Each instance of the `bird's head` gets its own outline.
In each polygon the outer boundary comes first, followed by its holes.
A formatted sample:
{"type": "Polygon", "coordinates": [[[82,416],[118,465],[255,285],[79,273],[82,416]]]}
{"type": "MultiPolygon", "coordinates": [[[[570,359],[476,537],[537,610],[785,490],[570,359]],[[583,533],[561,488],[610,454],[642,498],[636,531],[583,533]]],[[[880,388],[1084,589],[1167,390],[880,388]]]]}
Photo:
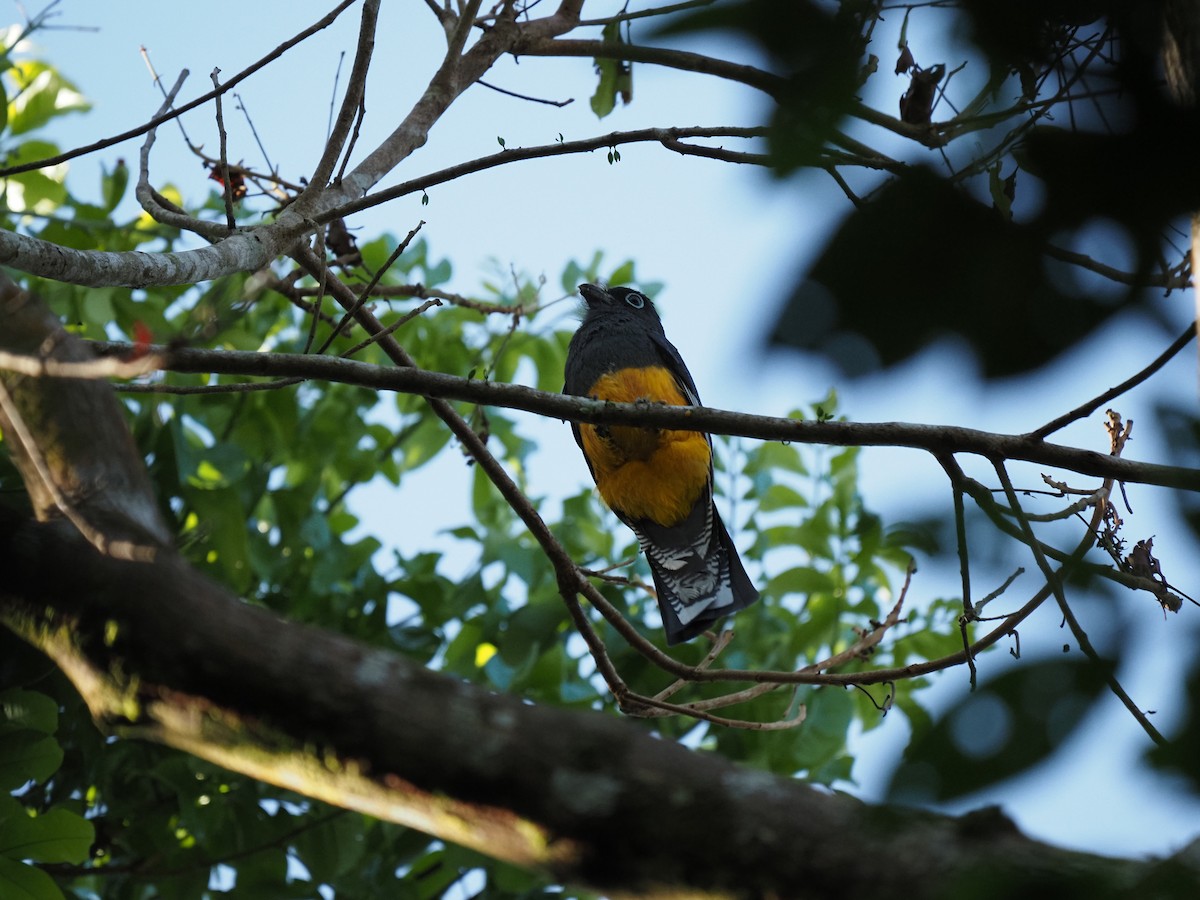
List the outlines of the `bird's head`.
{"type": "Polygon", "coordinates": [[[608,313],[620,312],[637,317],[645,316],[655,321],[659,319],[657,312],[652,302],[646,295],[635,289],[627,287],[604,287],[588,283],[579,285],[579,291],[584,300],[588,315],[602,315],[608,313]]]}

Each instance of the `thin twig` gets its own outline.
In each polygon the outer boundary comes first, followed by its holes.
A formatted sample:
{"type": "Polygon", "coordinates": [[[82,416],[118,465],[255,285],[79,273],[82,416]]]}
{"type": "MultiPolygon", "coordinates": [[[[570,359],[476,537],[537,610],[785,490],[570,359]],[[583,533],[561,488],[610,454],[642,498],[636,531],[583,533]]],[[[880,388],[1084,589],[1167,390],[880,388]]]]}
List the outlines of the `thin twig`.
{"type": "Polygon", "coordinates": [[[974,691],[977,685],[977,671],[974,659],[970,653],[970,641],[968,631],[970,624],[976,620],[976,613],[971,598],[969,561],[962,483],[965,475],[952,454],[945,454],[938,457],[939,462],[949,478],[953,494],[953,500],[957,548],[959,559],[962,588],[962,603],[963,611],[958,620],[959,629],[969,671],[969,690],[974,691]]]}
{"type": "Polygon", "coordinates": [[[355,56],[345,95],[323,153],[312,173],[308,185],[295,201],[298,209],[305,209],[309,203],[315,201],[326,187],[336,164],[344,148],[355,118],[358,114],[364,99],[367,76],[374,50],[374,38],[378,20],[379,0],[366,0],[363,7],[355,56]]]}
{"type": "Polygon", "coordinates": [[[367,209],[400,197],[426,190],[431,187],[495,167],[521,161],[588,152],[631,143],[644,142],[662,143],[681,138],[704,137],[728,137],[751,138],[764,136],[768,131],[765,127],[708,126],[698,127],[647,128],[626,132],[616,132],[582,140],[521,148],[506,149],[498,153],[455,165],[347,202],[316,216],[316,221],[323,223],[367,209]]]}
{"type": "Polygon", "coordinates": [[[1164,366],[1196,337],[1196,322],[1190,322],[1176,339],[1157,357],[1147,366],[1126,380],[1070,411],[1054,419],[1030,433],[1031,438],[1041,439],[1073,422],[1086,417],[1122,394],[1145,381],[1164,366]]]}
{"type": "Polygon", "coordinates": [[[564,107],[574,102],[574,98],[569,98],[563,101],[559,101],[536,97],[519,93],[496,86],[487,82],[482,79],[478,79],[476,83],[483,87],[504,95],[531,102],[559,107],[564,107]]]}
{"type": "MultiPolygon", "coordinates": [[[[219,169],[222,182],[227,228],[232,232],[236,227],[236,222],[233,204],[233,187],[230,176],[227,152],[227,134],[224,126],[222,96],[218,93],[215,99],[215,116],[219,139],[219,169]]],[[[209,75],[216,89],[220,89],[219,75],[220,69],[215,67],[209,75]]]]}
{"type": "Polygon", "coordinates": [[[422,314],[430,308],[442,305],[438,299],[430,299],[421,304],[378,333],[370,336],[356,345],[339,355],[343,358],[350,358],[362,350],[376,343],[383,338],[392,334],[413,319],[422,314]]]}
{"type": "MultiPolygon", "coordinates": [[[[249,128],[269,170],[275,176],[275,167],[271,161],[263,143],[259,136],[248,111],[240,94],[235,92],[233,96],[237,104],[237,108],[242,112],[249,128]]],[[[247,172],[247,177],[253,177],[251,173],[247,172]]]]}
{"type": "MultiPolygon", "coordinates": [[[[148,49],[143,44],[139,49],[144,62],[152,78],[152,83],[158,87],[165,100],[168,96],[168,92],[150,58],[148,49]]],[[[176,118],[175,120],[185,144],[194,151],[199,149],[190,139],[181,118],[176,118]]],[[[160,115],[170,108],[169,103],[166,108],[159,111],[156,115],[160,115]]]]}
{"type": "MultiPolygon", "coordinates": [[[[313,302],[315,313],[311,318],[303,352],[307,355],[311,350],[315,338],[323,301],[326,293],[329,270],[327,259],[325,239],[327,234],[325,229],[317,229],[315,254],[323,263],[320,276],[317,280],[317,288],[318,292],[313,302]]],[[[340,332],[346,320],[342,320],[333,330],[328,340],[332,341],[340,332]]]]}
{"type": "MultiPolygon", "coordinates": [[[[406,236],[391,253],[383,265],[359,294],[354,304],[346,311],[338,325],[317,350],[317,355],[323,355],[333,341],[350,321],[359,312],[370,295],[370,291],[386,273],[407,248],[409,244],[425,223],[422,219],[406,236]]],[[[325,267],[323,278],[327,279],[330,277],[325,267]]]]}
{"type": "Polygon", "coordinates": [[[1167,742],[1160,732],[1151,724],[1145,714],[1132,700],[1113,674],[1109,665],[1101,659],[1067,602],[1060,575],[1050,564],[1040,547],[1029,521],[1021,509],[1020,502],[1003,462],[994,459],[994,466],[1010,505],[1016,515],[1037,563],[1042,572],[1079,647],[1102,672],[1111,691],[1126,707],[1152,740],[1160,746],[1166,746],[1167,742]]]}
{"type": "Polygon", "coordinates": [[[344,10],[360,0],[343,0],[337,7],[316,23],[280,45],[268,54],[237,74],[218,91],[210,92],[174,110],[156,115],[149,122],[109,138],[50,157],[0,169],[0,178],[24,172],[54,166],[137,137],[210,101],[219,93],[225,93],[236,85],[275,60],[298,44],[332,24],[344,10]]]}

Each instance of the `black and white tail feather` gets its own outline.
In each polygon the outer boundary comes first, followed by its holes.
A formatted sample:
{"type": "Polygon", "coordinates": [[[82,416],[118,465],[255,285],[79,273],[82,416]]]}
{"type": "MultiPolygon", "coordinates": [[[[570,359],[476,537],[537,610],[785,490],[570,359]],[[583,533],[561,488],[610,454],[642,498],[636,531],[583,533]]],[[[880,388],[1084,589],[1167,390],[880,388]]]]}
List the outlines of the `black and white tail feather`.
{"type": "Polygon", "coordinates": [[[689,640],[711,628],[721,619],[753,603],[759,595],[745,571],[724,525],[714,506],[710,487],[699,498],[684,523],[666,529],[649,520],[627,520],[628,524],[635,533],[650,566],[668,644],[673,645],[689,640]],[[680,544],[682,535],[688,535],[692,538],[680,544]]]}

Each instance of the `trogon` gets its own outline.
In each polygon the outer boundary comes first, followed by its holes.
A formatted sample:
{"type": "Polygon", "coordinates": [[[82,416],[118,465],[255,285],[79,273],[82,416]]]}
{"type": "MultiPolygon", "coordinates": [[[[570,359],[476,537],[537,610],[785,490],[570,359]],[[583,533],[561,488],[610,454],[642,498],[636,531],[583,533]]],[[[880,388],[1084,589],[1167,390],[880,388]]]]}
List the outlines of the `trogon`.
{"type": "MultiPolygon", "coordinates": [[[[753,603],[758,597],[713,502],[713,472],[711,438],[701,432],[612,425],[572,424],[572,428],[602,498],[615,514],[634,531],[651,569],[668,644],[689,640],[712,626],[716,621],[753,603]]],[[[570,342],[565,365],[564,393],[607,401],[700,405],[696,386],[677,349],[668,340],[654,305],[644,294],[629,288],[584,284],[578,287],[587,307],[580,326],[570,342]]]]}

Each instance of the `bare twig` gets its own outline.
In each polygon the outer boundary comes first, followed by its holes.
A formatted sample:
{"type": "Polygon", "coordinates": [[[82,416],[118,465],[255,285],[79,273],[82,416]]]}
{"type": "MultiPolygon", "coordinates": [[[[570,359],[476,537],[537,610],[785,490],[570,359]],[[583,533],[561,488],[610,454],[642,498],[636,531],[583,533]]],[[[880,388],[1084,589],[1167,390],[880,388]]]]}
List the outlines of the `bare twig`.
{"type": "Polygon", "coordinates": [[[343,0],[337,7],[313,25],[281,44],[268,54],[237,74],[218,91],[210,92],[172,111],[158,114],[147,123],[109,138],[50,157],[0,169],[0,178],[56,165],[143,135],[162,124],[175,118],[212,100],[219,93],[225,93],[242,81],[277,59],[293,47],[332,24],[344,10],[359,0],[343,0]]]}
{"type": "MultiPolygon", "coordinates": [[[[338,325],[331,333],[317,350],[318,355],[323,354],[334,340],[362,307],[369,297],[371,290],[375,285],[386,273],[407,248],[412,240],[425,224],[423,220],[418,223],[394,249],[384,264],[359,294],[354,304],[346,311],[338,325]]],[[[328,279],[327,266],[322,279],[328,279]]]]}
{"type": "Polygon", "coordinates": [[[479,79],[478,84],[495,92],[514,98],[536,103],[558,107],[564,107],[574,102],[574,98],[570,98],[560,101],[536,97],[508,90],[479,79]]]}
{"type": "Polygon", "coordinates": [[[523,37],[514,48],[515,53],[528,56],[575,57],[601,58],[653,64],[703,74],[711,75],[750,86],[778,99],[787,86],[787,80],[770,72],[750,66],[686,51],[640,46],[624,42],[608,42],[597,40],[556,39],[523,37]]]}
{"type": "MultiPolygon", "coordinates": [[[[224,126],[222,98],[219,92],[215,98],[215,116],[219,139],[219,170],[222,184],[227,228],[232,232],[236,227],[236,222],[233,205],[234,199],[234,189],[230,175],[227,152],[227,134],[224,126]]],[[[220,68],[214,68],[210,75],[215,88],[219,90],[220,86],[219,78],[220,68]]]]}
{"type": "MultiPolygon", "coordinates": [[[[234,92],[233,96],[237,104],[237,108],[241,111],[261,153],[269,171],[275,176],[275,167],[271,161],[263,143],[258,133],[251,117],[240,94],[234,92]]],[[[246,177],[251,177],[249,172],[246,177]]]]}
{"type": "Polygon", "coordinates": [[[367,75],[374,49],[375,32],[377,25],[380,0],[365,0],[363,7],[356,52],[345,95],[322,156],[313,171],[308,186],[295,201],[296,209],[304,211],[325,188],[344,148],[353,124],[363,102],[367,75]]]}
{"type": "Polygon", "coordinates": [[[441,301],[435,298],[426,301],[404,315],[395,322],[389,325],[377,334],[372,335],[339,355],[344,358],[349,358],[385,337],[392,334],[400,328],[432,307],[441,305],[441,301]]]}
{"type": "Polygon", "coordinates": [[[1008,500],[1026,536],[1037,563],[1042,572],[1079,647],[1102,672],[1111,691],[1125,706],[1154,742],[1164,747],[1168,742],[1149,721],[1145,714],[1133,701],[1117,680],[1110,668],[1100,657],[1067,602],[1060,575],[1049,563],[1034,534],[1031,524],[1021,508],[1019,499],[1004,465],[1000,460],[994,460],[994,466],[1008,500]]]}
{"type": "Polygon", "coordinates": [[[1173,342],[1156,358],[1148,365],[1137,373],[1119,384],[1031,432],[1031,436],[1041,439],[1073,422],[1086,417],[1122,394],[1145,381],[1158,371],[1194,339],[1196,335],[1196,323],[1189,324],[1173,342]]]}
{"type": "Polygon", "coordinates": [[[342,204],[317,216],[317,222],[326,222],[339,217],[346,217],[356,212],[475,173],[499,166],[521,161],[594,151],[625,144],[650,141],[664,143],[682,138],[709,137],[727,137],[750,138],[763,136],[768,132],[766,128],[721,126],[717,127],[689,127],[649,128],[626,132],[616,132],[582,140],[556,143],[525,148],[514,148],[449,167],[342,204]]]}

